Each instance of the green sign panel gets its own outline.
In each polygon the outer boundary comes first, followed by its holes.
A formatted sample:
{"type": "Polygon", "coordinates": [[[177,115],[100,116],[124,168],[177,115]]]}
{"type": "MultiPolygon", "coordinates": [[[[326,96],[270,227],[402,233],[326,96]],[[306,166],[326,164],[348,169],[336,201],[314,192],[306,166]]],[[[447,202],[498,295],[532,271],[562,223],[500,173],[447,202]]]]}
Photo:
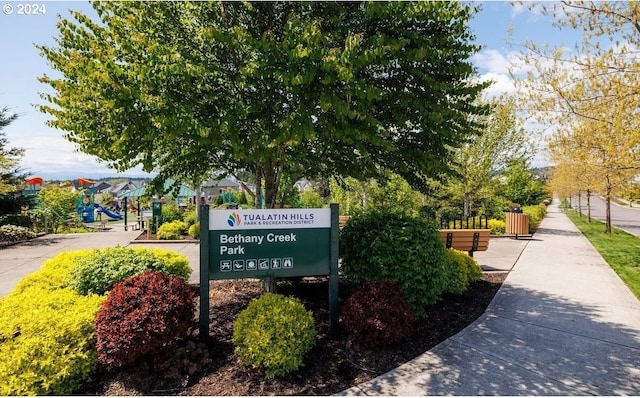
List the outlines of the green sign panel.
{"type": "Polygon", "coordinates": [[[200,295],[201,304],[200,317],[201,334],[208,331],[208,314],[209,280],[255,278],[278,278],[312,276],[329,276],[330,333],[334,334],[337,329],[338,277],[337,273],[338,253],[338,205],[332,205],[330,209],[239,209],[209,210],[208,206],[201,206],[200,295]]]}
{"type": "Polygon", "coordinates": [[[209,271],[210,279],[225,279],[329,275],[330,268],[331,230],[331,209],[253,209],[247,210],[229,209],[227,210],[211,210],[209,217],[209,271]]]}
{"type": "Polygon", "coordinates": [[[299,229],[215,231],[210,231],[210,279],[217,279],[258,278],[271,277],[290,277],[314,275],[328,275],[330,260],[330,228],[318,229],[305,228],[299,229]]]}

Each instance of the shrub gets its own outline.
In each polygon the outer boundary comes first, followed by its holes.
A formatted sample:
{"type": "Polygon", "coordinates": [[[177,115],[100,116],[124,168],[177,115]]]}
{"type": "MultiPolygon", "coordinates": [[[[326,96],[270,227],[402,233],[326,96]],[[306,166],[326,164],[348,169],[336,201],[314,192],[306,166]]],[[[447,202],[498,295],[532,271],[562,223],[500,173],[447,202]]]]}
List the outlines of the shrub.
{"type": "Polygon", "coordinates": [[[90,256],[79,258],[77,266],[73,268],[70,285],[78,292],[82,294],[93,293],[102,295],[112,288],[117,282],[122,281],[132,276],[140,274],[148,270],[160,271],[166,274],[172,274],[187,280],[191,272],[188,260],[184,255],[169,250],[116,247],[99,250],[94,250],[90,256]]]}
{"type": "Polygon", "coordinates": [[[366,282],[357,288],[345,303],[342,310],[341,323],[354,343],[366,348],[372,348],[400,343],[413,332],[414,318],[402,290],[396,284],[380,281],[366,282]]]}
{"type": "Polygon", "coordinates": [[[546,215],[547,211],[547,207],[543,204],[527,206],[522,207],[523,213],[530,215],[529,224],[529,233],[534,234],[537,228],[546,215]]]}
{"type": "Polygon", "coordinates": [[[190,328],[194,325],[195,293],[183,280],[174,276],[168,276],[156,271],[150,271],[125,280],[116,284],[101,307],[95,320],[97,357],[101,363],[112,366],[121,366],[133,362],[143,356],[170,344],[178,339],[186,337],[190,328]]]}
{"type": "Polygon", "coordinates": [[[506,230],[506,222],[501,220],[491,219],[489,220],[488,221],[488,226],[491,231],[491,234],[496,235],[504,235],[506,230]]]}
{"type": "Polygon", "coordinates": [[[104,298],[99,296],[81,296],[69,289],[41,290],[35,286],[19,292],[14,291],[8,296],[0,300],[0,366],[0,395],[59,395],[68,394],[81,385],[83,381],[95,367],[97,361],[94,346],[94,330],[93,323],[97,311],[104,298]]]}
{"type": "Polygon", "coordinates": [[[0,228],[0,242],[14,242],[26,240],[35,238],[36,234],[28,228],[14,225],[2,225],[0,228]]]}
{"type": "Polygon", "coordinates": [[[403,291],[414,315],[418,317],[423,315],[425,306],[435,303],[444,289],[445,272],[443,262],[445,248],[434,224],[418,217],[412,217],[398,214],[377,212],[369,212],[353,216],[340,233],[340,251],[342,258],[341,269],[347,279],[357,284],[367,281],[385,280],[396,283],[403,291]]]}
{"type": "Polygon", "coordinates": [[[11,293],[19,294],[30,288],[34,288],[40,291],[51,291],[68,287],[70,286],[72,278],[72,269],[78,265],[81,259],[91,256],[95,252],[92,250],[74,250],[60,253],[53,258],[45,260],[41,267],[37,271],[26,276],[21,279],[11,293]]]}
{"type": "Polygon", "coordinates": [[[236,353],[242,362],[254,368],[263,368],[267,378],[283,375],[291,371],[297,370],[303,363],[303,356],[313,347],[315,335],[315,323],[312,315],[297,299],[271,293],[265,293],[259,298],[252,301],[246,309],[241,312],[234,323],[233,334],[233,341],[236,353]]]}
{"type": "Polygon", "coordinates": [[[182,221],[177,220],[179,221],[175,221],[163,224],[158,228],[157,235],[158,239],[165,240],[177,240],[182,239],[182,235],[187,232],[187,224],[182,221]]]}
{"type": "Polygon", "coordinates": [[[183,214],[177,206],[170,204],[162,206],[160,220],[160,224],[170,223],[176,221],[181,221],[183,218],[183,214]]]}
{"type": "Polygon", "coordinates": [[[200,223],[199,221],[189,227],[188,234],[195,239],[199,239],[200,235],[200,223]]]}
{"type": "Polygon", "coordinates": [[[183,215],[183,220],[187,226],[187,228],[188,228],[195,224],[198,220],[197,215],[195,210],[188,210],[190,211],[186,211],[183,215]]]}
{"type": "Polygon", "coordinates": [[[456,250],[447,250],[445,257],[445,265],[447,272],[447,281],[445,285],[445,291],[449,293],[460,294],[466,291],[470,283],[479,280],[482,275],[482,270],[476,260],[464,252],[456,250]]]}

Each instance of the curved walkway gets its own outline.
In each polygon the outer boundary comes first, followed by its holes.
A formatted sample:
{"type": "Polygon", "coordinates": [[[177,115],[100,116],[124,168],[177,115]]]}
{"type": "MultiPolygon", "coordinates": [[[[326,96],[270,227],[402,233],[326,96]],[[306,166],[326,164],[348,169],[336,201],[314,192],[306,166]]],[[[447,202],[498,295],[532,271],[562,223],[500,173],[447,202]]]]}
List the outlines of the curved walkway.
{"type": "Polygon", "coordinates": [[[630,291],[568,218],[554,204],[532,240],[527,245],[485,314],[467,328],[415,359],[381,376],[345,391],[339,395],[634,395],[640,394],[640,302],[630,291]]]}
{"type": "Polygon", "coordinates": [[[199,245],[186,242],[165,242],[147,243],[133,240],[140,235],[141,231],[124,231],[123,225],[115,224],[105,231],[100,232],[77,234],[51,234],[42,236],[32,240],[11,246],[0,248],[0,297],[8,295],[23,277],[39,269],[44,261],[64,251],[86,249],[96,249],[119,246],[139,246],[169,249],[175,250],[187,256],[193,270],[189,280],[192,283],[199,283],[199,245]]]}

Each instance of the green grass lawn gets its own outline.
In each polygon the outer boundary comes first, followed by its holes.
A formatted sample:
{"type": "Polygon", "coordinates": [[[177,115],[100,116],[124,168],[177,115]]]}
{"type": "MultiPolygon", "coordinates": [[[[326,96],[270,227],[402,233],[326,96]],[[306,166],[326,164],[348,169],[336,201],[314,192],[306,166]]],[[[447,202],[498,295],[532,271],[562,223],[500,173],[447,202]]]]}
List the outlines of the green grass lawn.
{"type": "Polygon", "coordinates": [[[586,216],[579,217],[577,213],[573,211],[567,211],[565,213],[594,246],[611,267],[620,277],[635,295],[640,299],[640,239],[616,228],[615,227],[610,235],[605,234],[605,224],[592,218],[592,222],[588,224],[586,216]]]}

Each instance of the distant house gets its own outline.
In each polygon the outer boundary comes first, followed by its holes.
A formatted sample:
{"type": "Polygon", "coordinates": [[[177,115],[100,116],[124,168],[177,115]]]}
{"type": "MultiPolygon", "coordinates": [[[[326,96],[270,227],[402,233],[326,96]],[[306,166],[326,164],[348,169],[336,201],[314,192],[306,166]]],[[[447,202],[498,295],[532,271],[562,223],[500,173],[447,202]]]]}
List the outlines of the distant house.
{"type": "Polygon", "coordinates": [[[95,186],[95,192],[98,193],[108,192],[108,191],[112,186],[112,185],[106,182],[100,182],[99,184],[95,186]]]}
{"type": "Polygon", "coordinates": [[[128,181],[116,185],[111,187],[111,188],[103,193],[107,193],[111,194],[114,198],[120,198],[121,194],[132,190],[138,188],[137,186],[130,181],[128,181]]]}
{"type": "Polygon", "coordinates": [[[304,178],[300,180],[299,180],[294,183],[294,186],[297,188],[298,192],[302,193],[308,189],[313,189],[313,187],[314,183],[304,178]]]}
{"type": "Polygon", "coordinates": [[[226,178],[218,180],[211,179],[202,184],[201,185],[201,191],[203,195],[209,201],[209,197],[212,198],[219,195],[223,192],[230,190],[240,191],[240,184],[236,181],[229,179],[226,178]]]}

